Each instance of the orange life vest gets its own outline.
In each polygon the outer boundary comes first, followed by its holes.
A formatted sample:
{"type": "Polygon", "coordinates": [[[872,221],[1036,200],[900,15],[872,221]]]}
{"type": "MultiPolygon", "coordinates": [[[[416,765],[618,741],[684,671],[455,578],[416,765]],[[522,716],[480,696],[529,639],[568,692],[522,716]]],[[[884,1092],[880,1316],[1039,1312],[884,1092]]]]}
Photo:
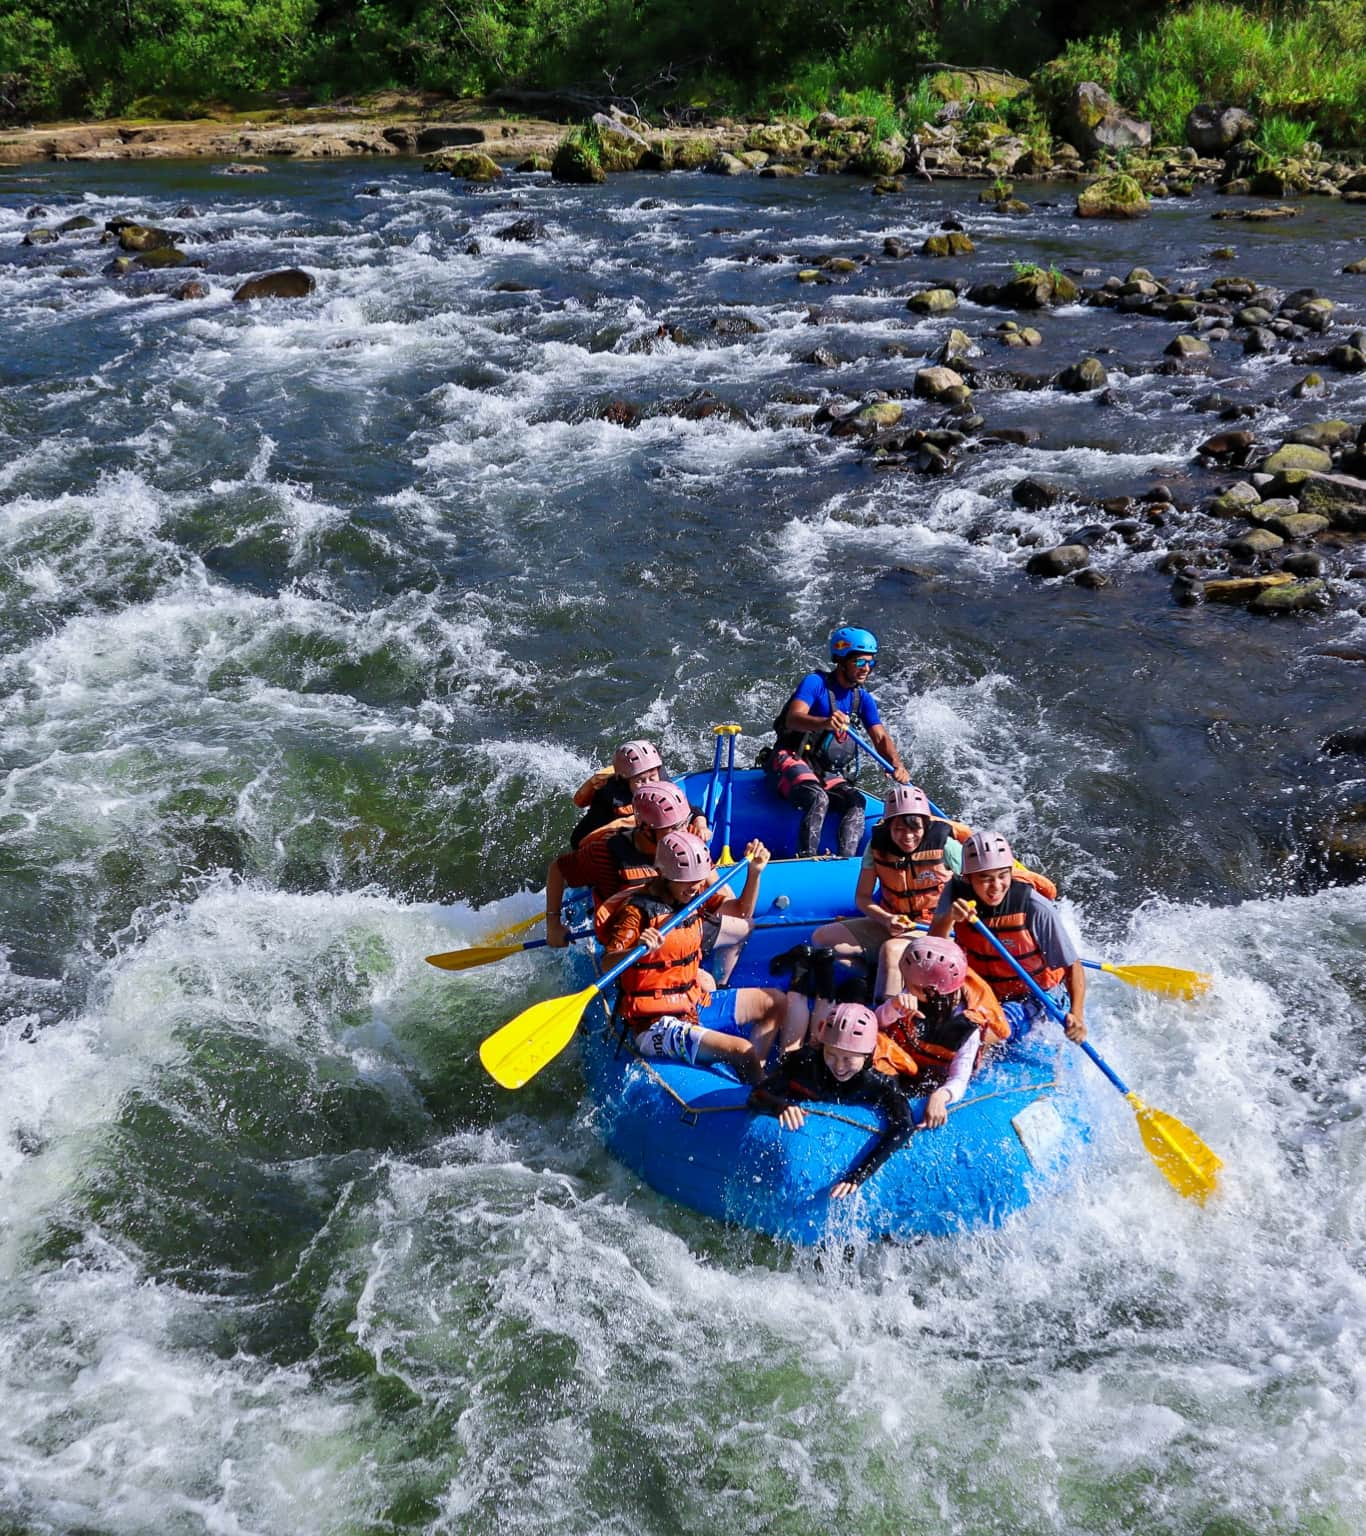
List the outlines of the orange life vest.
{"type": "Polygon", "coordinates": [[[903,1015],[885,1032],[890,1041],[899,1046],[915,1063],[918,1070],[942,1076],[946,1073],[958,1051],[978,1029],[978,1024],[960,1005],[935,1024],[930,1024],[923,1013],[910,1017],[903,1015]]]}
{"type": "Polygon", "coordinates": [[[1010,1028],[1000,1004],[990,985],[970,969],[964,987],[962,1004],[964,1013],[977,1023],[982,1032],[984,1044],[990,1043],[993,1037],[1003,1041],[1009,1038],[1010,1028]]]}
{"type": "MultiPolygon", "coordinates": [[[[988,911],[978,902],[978,918],[1013,956],[1041,989],[1049,992],[1067,976],[1065,968],[1049,967],[1028,924],[1029,890],[1057,892],[1051,881],[1031,871],[1016,869],[1005,897],[997,908],[988,911]]],[[[1028,986],[974,925],[956,923],[953,936],[967,956],[971,969],[989,983],[998,1000],[1009,1001],[1031,996],[1028,986]]],[[[957,876],[951,884],[954,900],[977,901],[969,881],[957,876]]]]}
{"type": "Polygon", "coordinates": [[[921,843],[914,852],[907,854],[897,846],[887,823],[882,821],[874,828],[870,845],[873,863],[879,883],[878,902],[888,911],[927,922],[933,914],[943,889],[953,874],[944,861],[944,850],[951,839],[959,840],[957,824],[930,818],[921,843]]]}
{"type": "MultiPolygon", "coordinates": [[[[696,1024],[698,1010],[708,993],[699,979],[703,925],[699,912],[667,933],[659,946],[618,978],[618,1011],[628,1026],[638,1033],[657,1018],[670,1015],[696,1024]]],[[[648,889],[632,888],[620,892],[596,909],[595,922],[600,937],[621,906],[634,905],[642,915],[642,928],[660,928],[679,910],[648,889]]]]}
{"type": "MultiPolygon", "coordinates": [[[[604,787],[616,776],[613,768],[609,767],[597,770],[581,784],[572,797],[574,804],[581,809],[586,809],[598,791],[604,787]]],[[[629,804],[629,786],[627,786],[628,794],[627,804],[629,804]]]]}

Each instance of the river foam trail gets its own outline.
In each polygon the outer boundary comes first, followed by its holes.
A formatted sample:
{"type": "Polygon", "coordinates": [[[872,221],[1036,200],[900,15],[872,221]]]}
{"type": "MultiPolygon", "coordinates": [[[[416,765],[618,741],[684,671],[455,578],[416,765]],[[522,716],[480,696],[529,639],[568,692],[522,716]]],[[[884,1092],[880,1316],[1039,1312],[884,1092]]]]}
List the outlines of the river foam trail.
{"type": "MultiPolygon", "coordinates": [[[[993,390],[983,413],[1040,435],[940,480],[881,474],[809,421],[827,395],[900,385],[939,333],[903,306],[925,273],[870,264],[843,286],[809,290],[795,273],[822,254],[876,253],[885,233],[916,240],[962,212],[980,244],[975,276],[1017,257],[1128,270],[1132,233],[1084,228],[1059,209],[1015,225],[976,211],[974,188],[921,188],[891,208],[851,183],[622,178],[586,193],[527,176],[477,195],[405,166],[287,166],[238,184],[203,166],[60,166],[0,189],[0,294],[10,327],[0,403],[0,1530],[30,1533],[680,1532],[997,1531],[1039,1536],[1350,1536],[1364,1526],[1366,888],[1312,890],[1296,838],[1361,780],[1317,757],[1320,737],[1352,720],[1352,611],[1308,629],[1169,605],[1167,581],[1112,548],[1103,592],[1029,583],[1022,562],[1084,515],[1071,503],[1027,513],[1008,494],[1026,472],[1117,495],[1191,476],[1190,451],[1210,427],[1186,388],[1150,374],[1166,331],[1080,307],[1047,317],[1040,373],[1109,344],[1114,406],[1019,387],[993,390]],[[495,1090],[476,1062],[478,1040],[568,978],[544,953],[454,974],[421,963],[535,911],[546,861],[573,825],[568,793],[628,734],[652,735],[675,770],[706,760],[712,721],[740,719],[745,761],[832,625],[869,622],[884,642],[875,686],[890,728],[934,797],[1054,873],[1093,953],[1210,970],[1211,995],[1188,1006],[1095,980],[1090,1013],[1098,1045],[1147,1100],[1193,1126],[1225,1159],[1223,1194],[1203,1210],[1169,1191],[1099,1073],[1090,1082],[1102,1151],[1077,1189],[987,1234],[904,1247],[795,1253],[668,1206],[602,1152],[571,1050],[516,1096],[495,1090]],[[178,304],[159,281],[105,279],[97,229],[54,248],[18,245],[39,197],[51,209],[185,226],[211,297],[178,304]],[[300,305],[232,305],[239,276],[298,261],[319,279],[300,305]],[[523,216],[546,225],[532,245],[498,235],[523,216]],[[830,371],[802,361],[817,343],[839,355],[830,371]]],[[[1320,285],[1361,323],[1336,274],[1354,234],[1334,209],[1306,237],[1248,227],[1239,261],[1261,281],[1320,285]]],[[[1208,206],[1157,209],[1150,242],[1172,271],[1207,268],[1208,206]]],[[[1268,398],[1275,431],[1307,418],[1285,403],[1292,363],[1219,356],[1219,387],[1268,398]]],[[[1366,415],[1366,383],[1342,377],[1332,414],[1366,415]]],[[[977,333],[1000,317],[965,306],[955,319],[977,333]]]]}

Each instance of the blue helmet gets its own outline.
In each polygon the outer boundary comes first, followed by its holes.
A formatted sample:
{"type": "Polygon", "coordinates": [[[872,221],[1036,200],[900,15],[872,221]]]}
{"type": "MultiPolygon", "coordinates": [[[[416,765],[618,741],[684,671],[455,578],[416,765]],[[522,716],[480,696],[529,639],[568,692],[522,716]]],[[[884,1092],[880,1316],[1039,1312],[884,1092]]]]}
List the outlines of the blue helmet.
{"type": "Polygon", "coordinates": [[[837,663],[852,654],[866,654],[875,660],[878,652],[878,640],[869,630],[853,626],[842,626],[831,633],[829,644],[831,660],[837,663]]]}

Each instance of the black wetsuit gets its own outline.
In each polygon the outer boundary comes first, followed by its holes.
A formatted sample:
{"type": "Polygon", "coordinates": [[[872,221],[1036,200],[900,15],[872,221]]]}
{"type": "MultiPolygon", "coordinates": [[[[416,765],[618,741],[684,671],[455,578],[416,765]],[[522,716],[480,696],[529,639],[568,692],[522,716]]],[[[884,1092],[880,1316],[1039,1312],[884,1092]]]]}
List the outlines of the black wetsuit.
{"type": "Polygon", "coordinates": [[[916,1129],[908,1098],[896,1079],[873,1068],[870,1057],[865,1067],[843,1083],[828,1070],[822,1046],[807,1046],[787,1054],[773,1071],[752,1091],[748,1103],[751,1110],[776,1116],[786,1107],[814,1108],[823,1103],[856,1104],[876,1109],[888,1122],[880,1137],[868,1153],[836,1182],[862,1183],[887,1161],[892,1153],[907,1142],[916,1129]]]}

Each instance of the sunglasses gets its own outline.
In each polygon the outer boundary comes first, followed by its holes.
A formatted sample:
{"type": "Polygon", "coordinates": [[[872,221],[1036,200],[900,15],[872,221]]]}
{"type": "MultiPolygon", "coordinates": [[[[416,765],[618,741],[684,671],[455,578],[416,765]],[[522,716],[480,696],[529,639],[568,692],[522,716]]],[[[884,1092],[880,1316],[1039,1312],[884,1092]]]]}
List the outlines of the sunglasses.
{"type": "Polygon", "coordinates": [[[868,656],[851,656],[847,658],[855,668],[862,668],[873,669],[876,665],[876,659],[868,656]]]}

